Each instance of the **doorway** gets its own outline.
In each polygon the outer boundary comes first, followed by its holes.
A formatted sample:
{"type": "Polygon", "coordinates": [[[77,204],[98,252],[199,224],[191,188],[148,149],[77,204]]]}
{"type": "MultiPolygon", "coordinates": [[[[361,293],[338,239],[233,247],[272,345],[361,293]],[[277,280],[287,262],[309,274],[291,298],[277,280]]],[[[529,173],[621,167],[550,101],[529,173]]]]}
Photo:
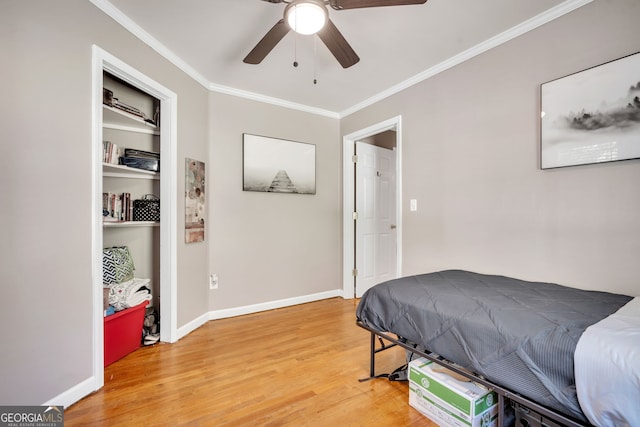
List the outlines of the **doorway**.
{"type": "Polygon", "coordinates": [[[348,135],[343,138],[343,298],[358,298],[370,287],[383,281],[401,276],[401,220],[402,216],[401,201],[401,116],[393,118],[348,135]]]}
{"type": "Polygon", "coordinates": [[[160,282],[159,288],[160,308],[160,341],[175,342],[177,338],[177,260],[175,239],[177,227],[177,189],[175,184],[177,180],[177,136],[176,127],[177,95],[171,91],[100,48],[93,45],[93,59],[92,126],[93,130],[92,145],[93,166],[92,171],[93,221],[92,239],[93,303],[93,366],[92,391],[101,388],[104,384],[104,341],[103,326],[104,320],[102,286],[102,257],[103,239],[102,208],[102,180],[103,168],[102,159],[103,121],[103,73],[106,72],[159,100],[161,113],[160,120],[160,145],[161,157],[160,178],[161,220],[159,226],[160,241],[158,254],[160,282]]]}

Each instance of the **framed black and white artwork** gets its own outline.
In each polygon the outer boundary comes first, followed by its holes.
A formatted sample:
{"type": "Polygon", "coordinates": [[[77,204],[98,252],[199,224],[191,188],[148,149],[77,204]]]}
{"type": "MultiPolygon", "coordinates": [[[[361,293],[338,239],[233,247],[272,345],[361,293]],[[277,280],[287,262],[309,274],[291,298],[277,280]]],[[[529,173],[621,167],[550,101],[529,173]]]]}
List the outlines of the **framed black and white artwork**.
{"type": "Polygon", "coordinates": [[[248,191],[282,193],[316,194],[316,146],[311,144],[255,135],[244,133],[243,138],[243,190],[248,191]]]}
{"type": "Polygon", "coordinates": [[[541,85],[541,168],[545,169],[640,158],[640,53],[636,53],[541,85]]]}

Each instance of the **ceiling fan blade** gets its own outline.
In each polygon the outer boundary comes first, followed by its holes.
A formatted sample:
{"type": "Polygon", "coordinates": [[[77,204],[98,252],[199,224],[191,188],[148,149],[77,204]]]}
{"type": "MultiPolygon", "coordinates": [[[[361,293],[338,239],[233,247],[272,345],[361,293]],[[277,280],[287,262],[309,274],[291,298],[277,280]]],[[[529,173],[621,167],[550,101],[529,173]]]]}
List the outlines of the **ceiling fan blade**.
{"type": "Polygon", "coordinates": [[[358,56],[331,20],[327,20],[327,22],[323,28],[317,33],[319,37],[342,66],[343,68],[347,68],[357,63],[360,59],[358,56]]]}
{"type": "Polygon", "coordinates": [[[290,27],[285,22],[283,18],[277,22],[257,44],[248,55],[244,58],[243,62],[250,64],[259,64],[271,51],[290,30],[290,27]]]}
{"type": "Polygon", "coordinates": [[[337,10],[363,8],[389,6],[412,5],[423,4],[427,2],[427,0],[330,0],[329,3],[332,8],[337,10]]]}

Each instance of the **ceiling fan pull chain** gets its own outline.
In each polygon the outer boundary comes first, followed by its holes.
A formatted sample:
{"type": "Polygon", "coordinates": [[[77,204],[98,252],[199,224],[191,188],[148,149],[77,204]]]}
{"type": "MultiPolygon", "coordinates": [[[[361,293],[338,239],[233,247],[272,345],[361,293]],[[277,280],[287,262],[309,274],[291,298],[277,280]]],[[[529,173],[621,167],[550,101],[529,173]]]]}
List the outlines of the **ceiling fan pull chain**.
{"type": "Polygon", "coordinates": [[[294,60],[293,65],[294,67],[298,67],[297,56],[297,47],[298,35],[297,32],[294,36],[294,60]]]}
{"type": "MultiPolygon", "coordinates": [[[[294,60],[293,65],[294,67],[298,67],[297,56],[297,50],[298,32],[296,31],[297,25],[297,13],[295,13],[294,16],[295,23],[294,24],[294,28],[293,28],[295,33],[294,36],[294,60]]],[[[294,9],[297,8],[297,5],[293,5],[294,9]]]]}
{"type": "Polygon", "coordinates": [[[314,35],[314,79],[313,81],[314,85],[317,84],[317,36],[314,35]]]}

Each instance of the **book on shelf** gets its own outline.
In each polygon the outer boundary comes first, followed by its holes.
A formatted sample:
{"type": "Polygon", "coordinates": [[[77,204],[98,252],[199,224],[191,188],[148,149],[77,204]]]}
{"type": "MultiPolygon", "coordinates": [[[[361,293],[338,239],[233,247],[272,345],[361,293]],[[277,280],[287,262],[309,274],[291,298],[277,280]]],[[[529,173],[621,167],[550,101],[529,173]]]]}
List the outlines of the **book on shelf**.
{"type": "Polygon", "coordinates": [[[133,215],[133,204],[130,193],[124,193],[118,194],[109,192],[105,192],[102,195],[103,223],[104,222],[132,221],[133,215]]]}
{"type": "Polygon", "coordinates": [[[103,141],[103,162],[110,164],[116,164],[116,165],[120,164],[120,159],[124,154],[124,147],[118,147],[118,145],[109,141],[103,141]]]}

